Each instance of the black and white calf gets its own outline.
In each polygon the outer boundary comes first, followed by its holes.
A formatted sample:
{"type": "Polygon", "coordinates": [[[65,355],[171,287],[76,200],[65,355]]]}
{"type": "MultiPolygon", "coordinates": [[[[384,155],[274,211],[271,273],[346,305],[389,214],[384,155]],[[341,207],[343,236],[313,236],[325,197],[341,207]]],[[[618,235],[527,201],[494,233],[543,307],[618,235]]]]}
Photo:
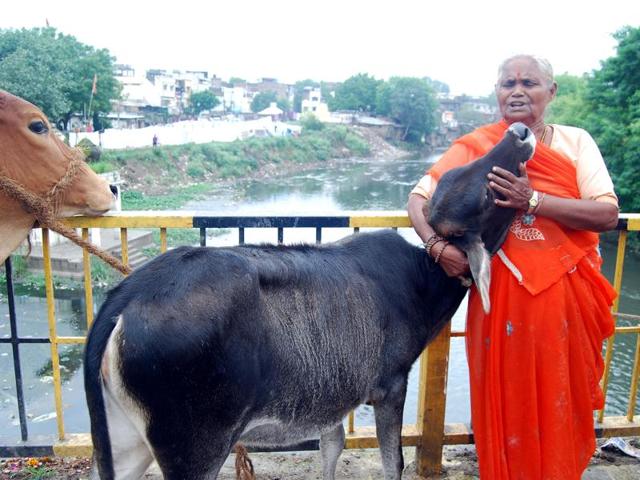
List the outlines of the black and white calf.
{"type": "MultiPolygon", "coordinates": [[[[86,348],[85,383],[94,447],[94,479],[138,479],[155,458],[167,480],[214,479],[236,441],[252,446],[278,447],[320,437],[324,479],[333,479],[337,460],[344,443],[343,417],[364,401],[373,405],[386,480],[400,478],[403,466],[400,436],[408,372],[423,349],[455,311],[467,291],[456,278],[449,278],[423,251],[390,230],[354,235],[336,243],[319,246],[242,246],[227,248],[178,248],[159,257],[134,272],[109,293],[90,332],[86,348]]],[[[512,129],[504,136],[502,155],[508,158],[512,172],[531,155],[530,131],[512,129]]],[[[487,215],[479,233],[506,230],[510,221],[487,215]]],[[[434,198],[437,212],[447,210],[434,198]]],[[[494,207],[485,202],[482,215],[494,207]]],[[[493,162],[490,154],[482,161],[493,162]]]]}

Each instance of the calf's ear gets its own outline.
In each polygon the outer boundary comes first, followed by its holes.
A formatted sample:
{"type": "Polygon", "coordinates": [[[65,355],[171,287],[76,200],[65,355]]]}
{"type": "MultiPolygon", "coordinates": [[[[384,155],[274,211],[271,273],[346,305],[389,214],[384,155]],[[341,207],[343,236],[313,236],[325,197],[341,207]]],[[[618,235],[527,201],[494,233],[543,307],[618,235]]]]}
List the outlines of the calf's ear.
{"type": "Polygon", "coordinates": [[[480,237],[477,237],[469,243],[465,249],[468,258],[470,270],[479,293],[481,297],[484,312],[488,314],[490,310],[490,299],[489,295],[491,271],[491,258],[489,253],[486,249],[480,237]]]}

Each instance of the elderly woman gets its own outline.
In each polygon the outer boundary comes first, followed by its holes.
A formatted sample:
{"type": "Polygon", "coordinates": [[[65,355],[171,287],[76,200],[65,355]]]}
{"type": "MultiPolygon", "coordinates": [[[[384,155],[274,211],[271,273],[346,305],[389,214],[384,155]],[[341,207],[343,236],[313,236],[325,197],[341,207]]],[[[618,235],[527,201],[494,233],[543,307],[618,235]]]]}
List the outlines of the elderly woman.
{"type": "Polygon", "coordinates": [[[516,479],[579,480],[595,449],[593,410],[603,408],[604,400],[599,384],[603,369],[601,354],[602,341],[613,333],[614,326],[609,308],[616,294],[600,272],[601,260],[598,253],[598,233],[616,227],[618,214],[617,197],[599,149],[587,131],[573,127],[544,123],[545,108],[558,91],[549,62],[536,57],[521,54],[506,60],[499,68],[496,94],[503,120],[483,127],[457,140],[416,186],[409,197],[408,210],[414,228],[431,254],[450,276],[461,276],[469,272],[465,254],[439,237],[426,221],[427,201],[444,172],[477,159],[494,146],[511,123],[524,122],[534,133],[538,142],[532,159],[521,167],[520,178],[497,167],[488,177],[489,186],[504,197],[495,204],[519,210],[500,252],[492,259],[491,312],[485,316],[478,293],[473,287],[469,299],[466,339],[470,374],[472,421],[482,480],[516,479]]]}

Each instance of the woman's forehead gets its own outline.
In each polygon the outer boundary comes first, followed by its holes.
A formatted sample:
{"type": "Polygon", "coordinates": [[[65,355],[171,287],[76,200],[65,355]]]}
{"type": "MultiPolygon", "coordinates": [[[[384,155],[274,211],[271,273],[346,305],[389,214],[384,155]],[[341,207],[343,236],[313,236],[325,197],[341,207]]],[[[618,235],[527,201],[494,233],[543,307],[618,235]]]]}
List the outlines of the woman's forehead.
{"type": "Polygon", "coordinates": [[[537,63],[533,59],[521,58],[514,59],[504,65],[502,69],[500,77],[502,78],[507,77],[514,77],[518,78],[525,77],[539,77],[544,75],[537,63]]]}

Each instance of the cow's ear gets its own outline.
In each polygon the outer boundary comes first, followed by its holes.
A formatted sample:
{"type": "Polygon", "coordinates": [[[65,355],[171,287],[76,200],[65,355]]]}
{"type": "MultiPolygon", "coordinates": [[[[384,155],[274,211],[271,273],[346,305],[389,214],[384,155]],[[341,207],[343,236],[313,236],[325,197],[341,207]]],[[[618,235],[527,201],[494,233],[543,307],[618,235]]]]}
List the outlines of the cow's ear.
{"type": "Polygon", "coordinates": [[[476,237],[465,249],[468,258],[470,270],[482,301],[483,309],[487,315],[490,310],[490,300],[489,295],[491,271],[491,258],[489,253],[486,249],[480,237],[476,237]]]}

